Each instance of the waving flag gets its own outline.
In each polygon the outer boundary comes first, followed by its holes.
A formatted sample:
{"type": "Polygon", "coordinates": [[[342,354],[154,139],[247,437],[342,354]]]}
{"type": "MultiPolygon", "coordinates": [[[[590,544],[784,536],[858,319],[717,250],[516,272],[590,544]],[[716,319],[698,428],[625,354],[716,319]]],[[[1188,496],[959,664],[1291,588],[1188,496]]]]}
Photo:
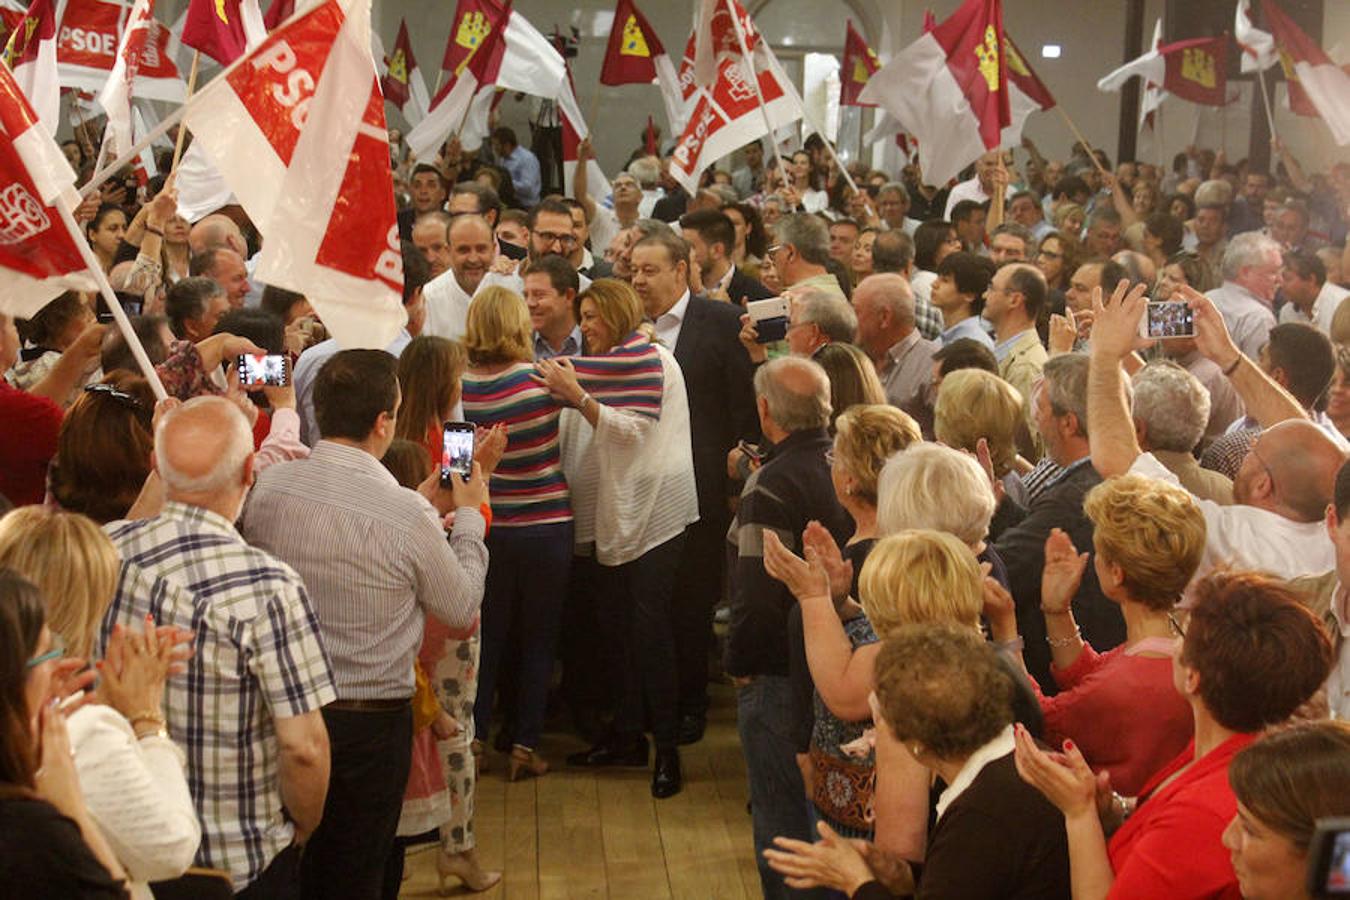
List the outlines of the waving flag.
{"type": "Polygon", "coordinates": [[[97,287],[74,237],[62,221],[56,203],[64,203],[69,210],[80,201],[74,190],[75,174],[35,114],[9,70],[0,65],[0,183],[0,313],[27,319],[65,290],[96,291],[97,287]]]}
{"type": "Polygon", "coordinates": [[[384,347],[407,321],[401,304],[402,272],[383,104],[370,51],[370,0],[327,0],[265,38],[245,59],[198,93],[187,114],[186,122],[267,240],[256,270],[260,281],[305,293],[342,347],[384,347]]]}
{"type": "Polygon", "coordinates": [[[676,69],[655,31],[632,0],[618,0],[605,56],[600,73],[600,84],[613,86],[634,83],[655,83],[659,85],[671,130],[677,131],[683,128],[684,108],[676,69]]]}
{"type": "Polygon", "coordinates": [[[932,184],[943,184],[986,151],[1000,146],[1003,131],[1012,121],[1000,0],[967,0],[953,15],[907,47],[872,77],[859,95],[862,101],[876,103],[892,115],[900,127],[917,139],[922,168],[932,184]]]}
{"type": "MultiPolygon", "coordinates": [[[[1146,77],[1141,97],[1139,126],[1141,130],[1146,126],[1153,128],[1156,117],[1156,112],[1168,95],[1160,83],[1151,80],[1146,77]]],[[[1162,30],[1162,18],[1155,20],[1155,27],[1152,40],[1150,44],[1150,49],[1155,51],[1161,46],[1162,30]]]]}
{"type": "Polygon", "coordinates": [[[847,24],[843,60],[840,75],[840,105],[863,106],[873,105],[859,102],[858,96],[872,75],[881,67],[875,54],[855,28],[850,20],[847,24]]]}
{"type": "Polygon", "coordinates": [[[257,44],[267,31],[257,0],[190,0],[181,40],[183,44],[199,51],[222,65],[227,65],[244,53],[247,48],[257,44]]]}
{"type": "Polygon", "coordinates": [[[277,28],[295,13],[295,0],[273,0],[263,20],[266,29],[269,33],[277,28]]]}
{"type": "Polygon", "coordinates": [[[131,149],[133,128],[131,108],[133,85],[149,38],[149,23],[153,21],[153,0],[134,0],[110,74],[97,100],[108,115],[108,128],[114,150],[112,157],[131,149]]]}
{"type": "Polygon", "coordinates": [[[1199,104],[1221,106],[1228,102],[1226,78],[1227,37],[1221,36],[1217,38],[1195,38],[1157,47],[1099,79],[1098,88],[1103,91],[1118,91],[1129,78],[1138,76],[1149,82],[1162,85],[1165,90],[1179,98],[1199,104]]]}
{"type": "Polygon", "coordinates": [[[401,21],[393,52],[385,58],[386,73],[380,81],[386,100],[394,104],[413,125],[424,118],[430,106],[427,90],[411,46],[406,21],[401,21]]]}
{"type": "MultiPolygon", "coordinates": [[[[583,118],[569,79],[558,97],[558,106],[562,137],[564,192],[569,197],[575,194],[573,183],[579,159],[578,145],[580,141],[589,137],[589,130],[583,118]]],[[[611,186],[594,157],[587,160],[587,193],[597,203],[603,202],[611,193],[611,186]]]]}
{"type": "Polygon", "coordinates": [[[26,16],[16,25],[4,50],[4,62],[12,70],[14,80],[28,99],[49,134],[56,135],[59,126],[60,104],[60,86],[57,68],[57,26],[54,0],[34,0],[26,16]]]}
{"type": "Polygon", "coordinates": [[[1250,0],[1239,0],[1236,10],[1234,38],[1242,52],[1240,67],[1241,72],[1263,71],[1276,64],[1278,59],[1271,34],[1256,28],[1250,0]]]}
{"type": "MultiPolygon", "coordinates": [[[[57,44],[57,61],[61,87],[95,93],[102,91],[110,77],[117,55],[113,48],[118,48],[123,30],[120,26],[121,12],[125,7],[102,0],[65,0],[65,8],[58,27],[57,44]]],[[[171,35],[168,29],[152,18],[145,22],[146,36],[131,93],[136,98],[181,103],[186,97],[186,87],[169,49],[171,35]]]]}
{"type": "Polygon", "coordinates": [[[1268,26],[1286,76],[1291,108],[1300,113],[1300,104],[1305,104],[1326,123],[1338,145],[1350,145],[1350,74],[1336,65],[1317,43],[1298,27],[1273,0],[1264,0],[1263,8],[1268,26]]]}

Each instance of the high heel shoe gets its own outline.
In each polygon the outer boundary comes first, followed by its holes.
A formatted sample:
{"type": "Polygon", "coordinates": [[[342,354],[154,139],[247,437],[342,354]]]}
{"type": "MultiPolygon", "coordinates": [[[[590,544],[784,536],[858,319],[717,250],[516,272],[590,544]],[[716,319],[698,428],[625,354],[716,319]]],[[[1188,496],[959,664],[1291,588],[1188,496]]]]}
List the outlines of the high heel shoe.
{"type": "Polygon", "coordinates": [[[485,748],[482,741],[476,739],[471,742],[470,747],[474,762],[475,770],[475,777],[480,776],[482,772],[487,771],[488,767],[485,754],[485,748]]]}
{"type": "Polygon", "coordinates": [[[533,749],[519,745],[513,745],[509,759],[508,777],[511,782],[517,781],[522,775],[541,776],[549,771],[548,763],[533,749]]]}
{"type": "Polygon", "coordinates": [[[436,866],[439,883],[439,893],[446,896],[449,892],[444,882],[450,877],[458,878],[465,888],[471,892],[481,892],[487,890],[501,881],[502,873],[483,869],[476,856],[476,852],[473,848],[453,855],[441,848],[436,859],[436,866]]]}

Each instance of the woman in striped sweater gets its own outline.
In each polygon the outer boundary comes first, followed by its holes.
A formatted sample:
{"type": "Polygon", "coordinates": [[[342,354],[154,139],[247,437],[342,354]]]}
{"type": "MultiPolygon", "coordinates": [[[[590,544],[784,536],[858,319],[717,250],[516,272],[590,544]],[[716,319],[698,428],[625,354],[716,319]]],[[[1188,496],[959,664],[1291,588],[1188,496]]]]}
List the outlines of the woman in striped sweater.
{"type": "Polygon", "coordinates": [[[698,518],[687,399],[682,373],[672,354],[638,330],[643,320],[642,304],[629,284],[601,278],[576,299],[577,316],[590,358],[541,360],[537,380],[548,387],[554,397],[576,409],[563,414],[564,458],[573,493],[578,545],[591,542],[602,574],[599,606],[605,647],[612,653],[611,682],[616,685],[615,718],[609,740],[567,761],[580,765],[647,764],[648,752],[644,731],[644,705],[650,712],[657,750],[652,795],[661,799],[681,790],[677,737],[677,689],[674,645],[669,608],[686,526],[698,518]]]}

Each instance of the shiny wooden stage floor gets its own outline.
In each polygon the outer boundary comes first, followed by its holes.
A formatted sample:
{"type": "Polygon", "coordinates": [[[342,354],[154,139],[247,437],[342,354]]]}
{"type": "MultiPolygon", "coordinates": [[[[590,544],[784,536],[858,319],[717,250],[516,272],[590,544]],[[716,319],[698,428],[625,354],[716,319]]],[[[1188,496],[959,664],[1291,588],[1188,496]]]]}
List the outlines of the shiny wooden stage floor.
{"type": "MultiPolygon", "coordinates": [[[[538,898],[755,898],[761,895],[754,861],[744,768],[735,725],[735,699],[730,685],[713,685],[713,706],[703,741],[681,749],[685,789],[677,796],[658,802],[649,793],[650,771],[629,770],[597,771],[566,768],[563,757],[584,745],[572,734],[546,734],[541,751],[555,768],[542,778],[509,783],[505,779],[506,757],[489,751],[489,769],[478,782],[476,826],[479,855],[485,867],[503,871],[503,883],[478,896],[492,900],[538,898]]],[[[409,849],[401,898],[438,897],[434,846],[409,849]]],[[[470,897],[453,878],[446,883],[451,896],[470,897]]]]}

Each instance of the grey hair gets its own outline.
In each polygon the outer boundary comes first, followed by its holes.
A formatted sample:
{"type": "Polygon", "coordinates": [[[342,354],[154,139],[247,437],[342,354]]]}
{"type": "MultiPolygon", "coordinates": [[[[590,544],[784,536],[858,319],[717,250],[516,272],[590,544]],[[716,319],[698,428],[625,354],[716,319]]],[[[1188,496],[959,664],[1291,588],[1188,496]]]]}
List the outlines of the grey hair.
{"type": "Polygon", "coordinates": [[[779,243],[792,245],[805,262],[816,265],[826,265],[829,259],[829,237],[828,228],[824,221],[815,215],[804,213],[794,213],[783,217],[774,225],[774,234],[779,243]]]}
{"type": "Polygon", "coordinates": [[[156,468],[167,490],[174,493],[210,494],[221,490],[238,481],[244,463],[254,451],[252,431],[242,411],[230,401],[218,396],[204,396],[194,398],[166,414],[160,422],[155,435],[155,456],[156,468]],[[223,436],[221,450],[209,472],[194,477],[178,471],[170,461],[165,442],[167,433],[175,421],[184,415],[205,407],[220,408],[226,421],[223,426],[230,432],[223,436]]]}
{"type": "Polygon", "coordinates": [[[627,168],[627,173],[633,176],[644,189],[655,185],[660,177],[660,168],[658,164],[649,158],[639,158],[632,161],[627,168]]]}
{"type": "Polygon", "coordinates": [[[800,309],[799,322],[803,324],[814,323],[832,342],[851,343],[855,340],[858,326],[856,314],[851,305],[838,297],[818,290],[807,290],[793,293],[793,303],[800,309]]]}
{"type": "Polygon", "coordinates": [[[761,207],[772,205],[781,208],[786,208],[786,200],[780,195],[775,193],[766,195],[762,198],[761,207]]]}
{"type": "Polygon", "coordinates": [[[1032,250],[1036,246],[1036,242],[1030,230],[1019,223],[1011,221],[1006,221],[995,227],[991,234],[991,238],[1003,234],[1007,234],[1019,239],[1023,242],[1028,257],[1032,256],[1032,250]]]}
{"type": "Polygon", "coordinates": [[[985,539],[996,507],[995,498],[988,477],[973,456],[937,443],[923,442],[914,444],[890,457],[883,467],[878,480],[877,526],[880,536],[886,536],[908,529],[925,529],[949,533],[972,548],[985,539]]]}
{"type": "Polygon", "coordinates": [[[1052,411],[1059,417],[1071,413],[1076,416],[1080,434],[1084,437],[1088,436],[1087,390],[1089,367],[1089,356],[1081,351],[1053,356],[1045,363],[1042,374],[1042,389],[1046,391],[1052,411]]]}
{"type": "Polygon", "coordinates": [[[739,197],[734,188],[723,184],[714,184],[705,189],[717,198],[720,205],[724,206],[739,202],[739,197]]]}
{"type": "Polygon", "coordinates": [[[829,378],[822,366],[812,360],[787,356],[770,360],[756,370],[754,378],[755,394],[766,399],[769,414],[779,427],[790,433],[827,427],[830,420],[831,408],[829,378]],[[797,393],[783,384],[778,374],[794,368],[807,373],[815,383],[814,391],[807,394],[797,393]]]}
{"type": "Polygon", "coordinates": [[[1272,238],[1258,231],[1239,233],[1230,240],[1223,256],[1221,267],[1221,274],[1224,279],[1230,281],[1235,279],[1242,268],[1259,264],[1266,258],[1274,254],[1278,259],[1281,253],[1279,244],[1272,238]]]}
{"type": "Polygon", "coordinates": [[[906,204],[911,204],[911,199],[907,188],[903,183],[892,181],[882,185],[877,194],[878,199],[882,194],[889,193],[897,193],[905,199],[906,204]]]}
{"type": "Polygon", "coordinates": [[[1152,449],[1190,453],[1203,436],[1209,418],[1211,403],[1209,392],[1195,376],[1172,360],[1155,360],[1133,376],[1133,418],[1145,424],[1147,441],[1152,449]]]}
{"type": "Polygon", "coordinates": [[[1203,182],[1198,186],[1194,194],[1194,201],[1197,207],[1218,207],[1227,208],[1233,201],[1233,186],[1228,182],[1221,179],[1211,179],[1203,182]]]}

